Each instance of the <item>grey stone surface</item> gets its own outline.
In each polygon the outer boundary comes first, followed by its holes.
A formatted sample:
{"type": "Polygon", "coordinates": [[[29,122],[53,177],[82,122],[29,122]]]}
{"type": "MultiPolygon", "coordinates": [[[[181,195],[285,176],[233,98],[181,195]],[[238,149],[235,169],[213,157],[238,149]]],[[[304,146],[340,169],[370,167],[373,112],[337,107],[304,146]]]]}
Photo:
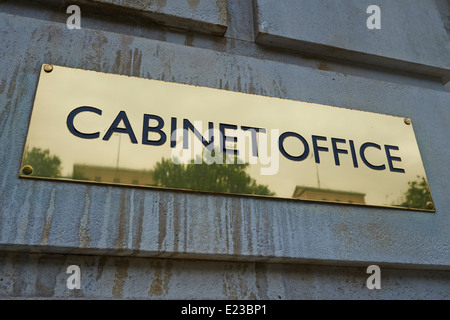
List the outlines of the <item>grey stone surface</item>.
{"type": "Polygon", "coordinates": [[[139,18],[144,18],[162,25],[179,29],[191,30],[210,34],[223,35],[227,29],[227,7],[226,0],[141,0],[137,1],[119,0],[74,0],[69,2],[62,0],[32,0],[35,2],[65,8],[69,5],[75,4],[80,6],[82,14],[90,11],[103,13],[114,16],[127,16],[128,19],[139,18]]]}
{"type": "Polygon", "coordinates": [[[440,14],[443,22],[443,24],[446,30],[448,35],[450,36],[450,2],[447,0],[435,0],[440,14]]]}
{"type": "Polygon", "coordinates": [[[450,92],[450,81],[448,82],[444,85],[445,90],[450,92]]]}
{"type": "Polygon", "coordinates": [[[282,0],[278,1],[262,0],[253,0],[254,4],[255,28],[255,38],[258,43],[314,53],[341,59],[346,59],[393,68],[437,75],[444,77],[448,76],[450,69],[450,42],[442,22],[441,16],[434,1],[411,0],[401,0],[397,1],[383,0],[375,2],[367,0],[346,0],[342,1],[326,0],[319,1],[309,0],[282,0]],[[370,14],[365,13],[368,5],[377,4],[381,10],[381,30],[369,30],[366,26],[366,22],[370,14]]]}
{"type": "Polygon", "coordinates": [[[450,264],[448,231],[450,226],[448,190],[449,168],[444,165],[449,156],[449,133],[448,93],[327,72],[296,66],[124,35],[87,29],[74,33],[61,24],[1,13],[0,25],[9,32],[0,49],[2,73],[1,81],[0,158],[3,168],[0,174],[0,241],[2,250],[24,250],[50,252],[85,253],[257,261],[261,260],[363,265],[376,261],[395,266],[448,269],[450,264]],[[18,178],[19,167],[40,66],[44,62],[68,66],[192,84],[319,103],[408,117],[412,119],[437,210],[435,214],[395,210],[306,203],[216,195],[97,186],[59,182],[22,180],[18,178]]]}
{"type": "Polygon", "coordinates": [[[301,299],[429,299],[448,300],[450,296],[450,273],[445,271],[419,270],[400,270],[381,267],[381,289],[369,290],[365,284],[369,275],[366,268],[304,265],[203,261],[163,259],[152,259],[97,256],[63,255],[0,253],[0,299],[49,298],[65,299],[69,298],[92,299],[182,299],[187,300],[234,299],[268,299],[272,300],[301,299]],[[81,289],[68,290],[66,283],[69,276],[66,272],[69,265],[76,265],[80,267],[81,275],[81,289]]]}
{"type": "MultiPolygon", "coordinates": [[[[82,10],[82,28],[93,29],[99,32],[118,32],[123,35],[151,39],[221,52],[225,52],[234,55],[252,57],[269,61],[274,61],[311,68],[315,70],[329,71],[366,78],[439,90],[444,90],[443,84],[440,78],[432,76],[426,76],[406,71],[402,71],[365,64],[314,56],[296,51],[267,46],[262,46],[253,42],[252,0],[228,0],[227,4],[228,18],[228,26],[226,34],[220,37],[186,30],[167,28],[157,24],[147,22],[143,19],[139,19],[134,14],[131,19],[126,15],[111,12],[107,14],[100,14],[93,10],[82,10]]],[[[55,6],[47,7],[40,4],[45,0],[41,0],[35,5],[31,5],[30,1],[16,0],[2,3],[1,10],[6,13],[41,20],[52,21],[56,23],[64,23],[69,16],[66,12],[66,8],[55,6]]]]}
{"type": "Polygon", "coordinates": [[[51,1],[0,1],[0,164],[0,298],[70,298],[237,299],[449,299],[450,240],[449,191],[450,121],[450,94],[434,76],[418,76],[416,68],[401,73],[390,68],[370,66],[365,59],[361,64],[309,55],[275,46],[263,46],[253,43],[251,0],[227,0],[227,30],[224,36],[211,35],[206,25],[198,32],[181,28],[177,30],[146,21],[145,14],[131,9],[131,15],[123,15],[128,10],[114,5],[82,8],[82,30],[67,30],[64,1],[53,0],[55,7],[41,6],[51,1]],[[50,63],[66,66],[312,102],[411,118],[437,210],[435,214],[400,210],[356,207],[182,192],[137,189],[24,179],[19,179],[18,174],[41,63],[50,63]],[[65,285],[67,265],[78,264],[82,271],[82,290],[70,292],[65,285]],[[378,264],[382,269],[382,290],[368,290],[365,286],[368,264],[378,264]],[[107,7],[118,9],[108,13],[99,9],[107,7]]]}

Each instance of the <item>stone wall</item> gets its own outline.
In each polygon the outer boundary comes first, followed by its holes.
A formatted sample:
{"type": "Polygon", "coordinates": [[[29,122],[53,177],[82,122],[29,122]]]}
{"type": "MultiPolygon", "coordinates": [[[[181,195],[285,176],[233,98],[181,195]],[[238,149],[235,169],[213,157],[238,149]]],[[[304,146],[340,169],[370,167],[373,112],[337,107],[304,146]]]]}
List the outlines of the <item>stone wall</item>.
{"type": "Polygon", "coordinates": [[[344,298],[449,299],[450,240],[449,159],[450,93],[446,91],[450,70],[447,5],[441,1],[378,1],[381,11],[381,30],[369,30],[366,26],[368,1],[346,0],[339,6],[333,1],[198,0],[132,1],[111,0],[75,1],[42,0],[38,1],[0,1],[1,66],[0,87],[0,237],[0,297],[107,298],[322,299],[344,298]],[[18,175],[40,68],[44,63],[203,86],[329,105],[411,118],[436,208],[436,213],[290,201],[160,190],[151,190],[22,179],[18,175]],[[365,285],[367,265],[380,265],[382,272],[382,290],[368,290],[365,285]],[[80,265],[82,272],[82,289],[67,290],[65,269],[71,264],[80,265]],[[68,30],[66,8],[71,3],[81,7],[81,29],[68,30]]]}

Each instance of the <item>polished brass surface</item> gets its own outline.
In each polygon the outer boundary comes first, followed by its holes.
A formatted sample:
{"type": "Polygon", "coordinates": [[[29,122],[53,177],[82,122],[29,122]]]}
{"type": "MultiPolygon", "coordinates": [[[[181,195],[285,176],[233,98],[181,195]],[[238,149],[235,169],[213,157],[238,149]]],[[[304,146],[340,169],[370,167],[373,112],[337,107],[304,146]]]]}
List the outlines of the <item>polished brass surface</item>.
{"type": "Polygon", "coordinates": [[[36,94],[21,166],[31,166],[33,171],[28,174],[21,168],[20,177],[156,188],[165,188],[226,194],[248,195],[320,202],[398,208],[435,212],[433,201],[410,119],[343,108],[162,81],[123,76],[57,66],[43,65],[36,94]]]}

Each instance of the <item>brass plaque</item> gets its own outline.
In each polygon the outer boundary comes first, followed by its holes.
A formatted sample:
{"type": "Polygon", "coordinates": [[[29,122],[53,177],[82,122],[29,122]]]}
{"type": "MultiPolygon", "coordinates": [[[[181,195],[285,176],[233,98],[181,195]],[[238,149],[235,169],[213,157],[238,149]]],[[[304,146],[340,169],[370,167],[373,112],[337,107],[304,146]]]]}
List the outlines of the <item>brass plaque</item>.
{"type": "Polygon", "coordinates": [[[347,204],[399,208],[435,212],[434,205],[411,121],[406,118],[296,101],[176,83],[103,73],[57,66],[43,65],[37,89],[20,171],[20,177],[187,190],[347,204]]]}

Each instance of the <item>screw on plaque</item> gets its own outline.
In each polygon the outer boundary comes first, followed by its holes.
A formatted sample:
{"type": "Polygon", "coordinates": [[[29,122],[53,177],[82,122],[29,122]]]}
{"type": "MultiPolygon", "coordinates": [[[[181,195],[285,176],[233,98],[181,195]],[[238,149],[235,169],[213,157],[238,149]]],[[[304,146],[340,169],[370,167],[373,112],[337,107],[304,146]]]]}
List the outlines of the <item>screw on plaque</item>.
{"type": "Polygon", "coordinates": [[[411,119],[409,118],[404,118],[404,122],[406,125],[410,125],[411,123],[411,119]]]}
{"type": "Polygon", "coordinates": [[[48,64],[44,65],[44,71],[48,73],[52,72],[53,68],[53,66],[48,64]]]}
{"type": "Polygon", "coordinates": [[[33,171],[33,170],[32,166],[28,165],[26,165],[22,168],[22,172],[27,175],[30,175],[33,171]]]}
{"type": "Polygon", "coordinates": [[[427,202],[426,205],[428,209],[434,209],[434,204],[431,202],[427,202]]]}

